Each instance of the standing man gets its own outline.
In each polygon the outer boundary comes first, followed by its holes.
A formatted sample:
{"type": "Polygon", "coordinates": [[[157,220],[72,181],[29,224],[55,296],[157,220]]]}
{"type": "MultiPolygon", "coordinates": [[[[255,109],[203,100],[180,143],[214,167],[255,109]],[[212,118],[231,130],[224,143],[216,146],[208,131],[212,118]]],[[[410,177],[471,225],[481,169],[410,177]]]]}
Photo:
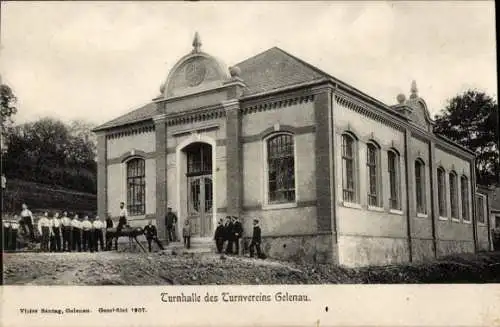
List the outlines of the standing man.
{"type": "Polygon", "coordinates": [[[235,242],[235,249],[234,254],[238,255],[240,254],[239,249],[240,251],[240,240],[242,236],[243,232],[243,228],[241,222],[240,222],[238,217],[234,216],[232,217],[233,225],[233,233],[232,233],[234,244],[235,242]]]}
{"type": "Polygon", "coordinates": [[[31,242],[35,242],[34,231],[34,220],[32,212],[28,209],[28,206],[24,203],[22,204],[21,219],[21,224],[23,231],[25,235],[29,235],[31,242]]]}
{"type": "Polygon", "coordinates": [[[3,248],[1,248],[5,251],[6,250],[10,250],[11,240],[10,241],[11,235],[11,223],[8,221],[4,221],[3,224],[3,248]]]}
{"type": "Polygon", "coordinates": [[[71,240],[71,219],[67,216],[67,212],[65,211],[61,220],[62,232],[62,238],[63,242],[62,246],[62,250],[65,251],[71,252],[72,247],[71,240]]]}
{"type": "Polygon", "coordinates": [[[10,242],[11,242],[10,246],[10,250],[14,251],[17,250],[17,237],[19,226],[18,221],[18,217],[16,214],[14,217],[15,221],[11,221],[10,228],[11,226],[11,233],[10,242]]]}
{"type": "Polygon", "coordinates": [[[177,216],[172,212],[172,208],[168,206],[165,222],[167,233],[167,242],[173,242],[175,238],[173,228],[175,227],[173,226],[177,224],[177,216]]]}
{"type": "Polygon", "coordinates": [[[226,216],[225,233],[226,238],[227,242],[225,253],[228,254],[232,254],[233,250],[233,244],[234,236],[233,225],[232,220],[230,216],[226,216]]]}
{"type": "Polygon", "coordinates": [[[111,218],[111,215],[108,213],[106,220],[106,251],[108,251],[111,249],[112,245],[112,241],[110,229],[113,228],[113,222],[111,218]]]}
{"type": "Polygon", "coordinates": [[[254,218],[253,223],[253,231],[252,238],[250,246],[250,257],[254,257],[254,248],[256,249],[258,258],[262,258],[263,256],[260,248],[261,240],[261,229],[259,225],[259,220],[254,218]]]}
{"type": "Polygon", "coordinates": [[[183,228],[182,232],[183,234],[184,246],[188,249],[190,249],[191,228],[190,220],[188,219],[186,219],[183,228]]]}
{"type": "Polygon", "coordinates": [[[157,231],[156,227],[152,224],[152,220],[149,220],[148,225],[146,225],[144,229],[144,233],[147,239],[149,252],[153,251],[152,250],[152,241],[154,240],[158,246],[161,250],[164,250],[164,248],[157,236],[157,231]]]}
{"type": "Polygon", "coordinates": [[[224,233],[224,229],[223,220],[221,219],[218,221],[218,225],[215,231],[214,239],[216,244],[217,251],[219,254],[222,253],[223,249],[224,240],[225,238],[224,233]]]}
{"type": "Polygon", "coordinates": [[[91,237],[93,224],[89,221],[89,217],[86,215],[84,218],[83,222],[81,224],[82,231],[82,235],[83,251],[85,252],[89,250],[91,251],[89,252],[93,252],[93,249],[91,237]]]}
{"type": "Polygon", "coordinates": [[[61,250],[61,220],[59,217],[59,213],[56,212],[53,217],[51,221],[52,232],[51,243],[51,251],[55,251],[60,252],[61,250]]]}
{"type": "Polygon", "coordinates": [[[128,213],[126,208],[124,202],[120,202],[120,211],[119,220],[117,228],[117,232],[119,232],[121,231],[123,227],[127,225],[127,221],[128,213]]]}
{"type": "Polygon", "coordinates": [[[98,241],[100,244],[101,251],[104,251],[104,242],[103,235],[104,223],[101,221],[99,216],[96,216],[94,222],[93,221],[94,235],[93,239],[94,241],[94,249],[97,253],[98,251],[98,241]]]}
{"type": "Polygon", "coordinates": [[[49,251],[49,241],[52,234],[51,224],[51,220],[49,219],[48,214],[46,211],[43,216],[39,219],[38,224],[38,230],[41,236],[41,249],[44,253],[49,251]]]}
{"type": "Polygon", "coordinates": [[[6,182],[7,184],[6,178],[4,174],[2,174],[1,177],[1,203],[0,212],[4,213],[4,197],[6,190],[6,182]]]}
{"type": "Polygon", "coordinates": [[[78,214],[76,214],[71,222],[72,230],[72,250],[75,251],[78,249],[78,252],[81,252],[81,223],[79,219],[78,214]]]}

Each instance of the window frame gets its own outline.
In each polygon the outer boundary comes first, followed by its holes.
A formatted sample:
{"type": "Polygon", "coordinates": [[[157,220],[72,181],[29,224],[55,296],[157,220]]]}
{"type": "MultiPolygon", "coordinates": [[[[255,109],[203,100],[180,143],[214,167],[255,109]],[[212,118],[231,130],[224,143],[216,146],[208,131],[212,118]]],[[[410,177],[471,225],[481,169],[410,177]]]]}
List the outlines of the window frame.
{"type": "Polygon", "coordinates": [[[427,198],[427,194],[426,173],[426,163],[420,158],[414,159],[414,172],[413,176],[415,184],[415,205],[416,215],[419,217],[428,217],[427,198]],[[420,188],[417,182],[417,163],[419,167],[418,171],[420,176],[420,188]],[[421,208],[419,208],[418,190],[420,190],[421,196],[421,208]],[[420,212],[419,209],[423,209],[420,212]]]}
{"type": "Polygon", "coordinates": [[[470,186],[469,179],[466,175],[462,175],[460,178],[461,206],[461,218],[462,222],[467,223],[471,223],[472,219],[471,220],[471,215],[470,208],[471,210],[470,202],[471,204],[470,197],[471,195],[470,190],[470,186]],[[466,201],[464,201],[463,190],[464,192],[464,185],[465,185],[467,193],[465,199],[466,197],[466,201]],[[464,210],[464,205],[466,205],[468,210],[464,210]],[[464,212],[466,212],[466,215],[464,215],[464,212]],[[465,179],[465,184],[464,182],[465,179]]]}
{"type": "Polygon", "coordinates": [[[359,147],[359,141],[355,134],[346,131],[340,135],[341,167],[342,185],[341,183],[342,195],[342,202],[344,206],[357,208],[360,206],[359,187],[358,151],[359,147]],[[349,160],[352,162],[352,189],[346,188],[347,180],[346,161],[349,160]],[[344,137],[349,138],[352,142],[352,156],[348,157],[345,153],[344,148],[344,137]],[[347,192],[350,192],[352,195],[352,199],[346,199],[347,192]]]}
{"type": "Polygon", "coordinates": [[[447,197],[446,186],[446,170],[440,165],[436,170],[437,178],[438,208],[438,213],[439,219],[444,220],[448,219],[447,197]],[[442,175],[442,181],[441,177],[442,175]]]}
{"type": "Polygon", "coordinates": [[[448,173],[448,180],[449,188],[448,192],[450,199],[449,204],[450,202],[450,218],[454,221],[460,221],[459,195],[458,180],[458,174],[453,170],[448,173]]]}
{"type": "Polygon", "coordinates": [[[144,216],[146,213],[146,186],[146,161],[143,157],[139,157],[135,156],[127,159],[124,163],[125,173],[125,193],[127,201],[126,202],[127,213],[132,217],[136,216],[144,216]],[[131,195],[130,183],[129,180],[139,179],[140,181],[139,186],[142,190],[142,203],[135,204],[136,202],[131,195]],[[138,175],[129,176],[129,166],[135,162],[142,162],[142,167],[136,168],[138,169],[142,168],[142,174],[138,175]],[[137,206],[141,206],[141,209],[137,210],[136,209],[137,206]]]}
{"type": "Polygon", "coordinates": [[[488,217],[487,210],[487,199],[485,195],[478,193],[476,193],[476,214],[480,213],[479,212],[479,202],[480,204],[479,198],[481,198],[483,203],[482,210],[481,209],[482,213],[483,221],[481,221],[479,220],[479,216],[476,217],[477,225],[481,225],[482,226],[486,225],[488,217]]]}
{"type": "Polygon", "coordinates": [[[366,144],[366,152],[367,186],[367,200],[368,208],[371,209],[378,210],[383,209],[383,198],[381,178],[381,171],[381,148],[379,144],[373,140],[369,140],[366,144]],[[372,168],[374,171],[375,193],[372,193],[372,168]],[[372,163],[370,160],[370,150],[373,149],[375,158],[372,163]],[[374,199],[376,203],[370,203],[374,199]]]}
{"type": "Polygon", "coordinates": [[[299,195],[298,189],[297,160],[297,152],[296,135],[293,133],[285,131],[281,131],[279,132],[275,132],[268,135],[262,139],[263,159],[264,157],[263,164],[264,167],[263,172],[264,173],[263,180],[263,198],[262,209],[275,209],[295,207],[297,206],[299,195]],[[294,175],[294,201],[288,202],[278,202],[274,203],[269,201],[269,163],[268,144],[270,140],[281,135],[287,135],[291,137],[293,146],[293,153],[294,175]]]}
{"type": "Polygon", "coordinates": [[[399,152],[395,149],[392,148],[387,151],[387,169],[389,177],[389,210],[393,212],[402,212],[401,176],[401,158],[399,152]],[[394,157],[394,172],[391,172],[390,167],[390,157],[391,153],[394,157]],[[396,208],[393,207],[393,200],[392,196],[393,186],[396,199],[396,208]],[[393,184],[391,179],[394,174],[394,186],[393,184]]]}

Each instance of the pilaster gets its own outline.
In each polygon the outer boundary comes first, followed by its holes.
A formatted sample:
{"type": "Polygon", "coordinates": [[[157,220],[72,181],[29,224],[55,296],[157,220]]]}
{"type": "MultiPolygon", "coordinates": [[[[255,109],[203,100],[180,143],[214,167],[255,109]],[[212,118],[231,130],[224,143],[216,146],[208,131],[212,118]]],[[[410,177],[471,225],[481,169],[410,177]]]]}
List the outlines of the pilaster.
{"type": "Polygon", "coordinates": [[[227,194],[227,211],[228,215],[240,216],[241,212],[242,198],[242,155],[240,138],[241,134],[241,115],[240,104],[237,99],[234,99],[221,102],[226,112],[226,158],[227,188],[226,186],[227,194]]]}
{"type": "Polygon", "coordinates": [[[108,213],[107,202],[107,143],[106,136],[105,132],[97,132],[97,156],[98,160],[97,165],[97,212],[101,219],[105,219],[108,213]]]}
{"type": "Polygon", "coordinates": [[[432,232],[433,244],[434,256],[437,257],[438,255],[438,225],[437,223],[439,219],[439,205],[437,199],[437,191],[438,189],[436,163],[435,147],[435,143],[432,139],[429,143],[429,159],[430,181],[430,197],[431,211],[429,214],[432,220],[432,232]]]}
{"type": "MultiPolygon", "coordinates": [[[[472,217],[472,227],[474,246],[474,252],[477,252],[478,248],[477,233],[477,213],[476,206],[477,208],[476,193],[476,187],[477,189],[476,180],[476,171],[475,167],[476,167],[475,159],[473,159],[470,163],[471,188],[471,195],[472,217]]],[[[487,219],[490,219],[489,214],[488,215],[487,219]]]]}
{"type": "Polygon", "coordinates": [[[325,88],[320,90],[315,96],[314,101],[314,110],[316,126],[315,148],[316,188],[317,210],[317,225],[318,231],[332,231],[334,227],[334,223],[332,219],[334,207],[333,192],[333,174],[332,139],[333,135],[331,134],[332,128],[331,106],[332,102],[332,88],[325,88]]]}
{"type": "MultiPolygon", "coordinates": [[[[156,223],[158,230],[158,234],[160,238],[166,238],[165,217],[167,210],[167,176],[166,157],[167,153],[166,134],[166,114],[159,114],[161,115],[154,116],[153,119],[155,126],[155,138],[156,144],[155,148],[156,156],[156,223]]],[[[176,207],[174,211],[179,210],[176,207]]]]}
{"type": "MultiPolygon", "coordinates": [[[[412,217],[416,216],[415,210],[415,206],[411,204],[410,199],[415,199],[414,193],[415,187],[413,178],[410,178],[410,172],[413,171],[412,166],[414,159],[410,158],[411,152],[411,132],[408,128],[405,129],[404,148],[405,177],[406,193],[406,210],[407,230],[409,262],[413,261],[412,229],[412,217]]],[[[403,192],[400,192],[401,197],[403,192]]]]}

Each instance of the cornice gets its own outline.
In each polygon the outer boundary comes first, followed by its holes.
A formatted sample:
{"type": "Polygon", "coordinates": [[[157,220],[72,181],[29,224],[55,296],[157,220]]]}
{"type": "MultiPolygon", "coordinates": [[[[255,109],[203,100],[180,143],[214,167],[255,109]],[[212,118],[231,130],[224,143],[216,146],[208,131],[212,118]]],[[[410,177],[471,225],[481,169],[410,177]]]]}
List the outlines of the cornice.
{"type": "Polygon", "coordinates": [[[249,114],[259,112],[266,111],[283,108],[304,103],[313,102],[314,100],[314,94],[304,94],[302,95],[286,95],[278,96],[260,101],[256,103],[245,106],[242,109],[242,114],[249,114]]]}
{"type": "Polygon", "coordinates": [[[154,132],[155,130],[155,126],[149,122],[147,124],[135,125],[129,125],[109,131],[106,134],[106,139],[114,139],[132,135],[154,132]]]}
{"type": "Polygon", "coordinates": [[[166,118],[166,122],[167,126],[173,126],[177,125],[193,123],[202,121],[206,121],[220,118],[225,117],[226,111],[224,107],[220,104],[217,105],[209,106],[203,108],[179,113],[167,114],[166,118]]]}

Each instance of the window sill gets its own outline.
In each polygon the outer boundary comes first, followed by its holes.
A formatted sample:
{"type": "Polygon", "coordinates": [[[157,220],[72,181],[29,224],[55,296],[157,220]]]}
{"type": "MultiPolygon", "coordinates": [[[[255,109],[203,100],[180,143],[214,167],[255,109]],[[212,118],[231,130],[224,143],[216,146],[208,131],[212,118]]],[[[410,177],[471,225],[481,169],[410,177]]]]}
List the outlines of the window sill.
{"type": "Polygon", "coordinates": [[[369,206],[368,205],[368,210],[370,211],[383,212],[384,210],[384,208],[383,207],[369,206]]]}
{"type": "Polygon", "coordinates": [[[428,215],[425,213],[417,213],[417,215],[415,215],[419,218],[428,218],[428,215]]]}
{"type": "Polygon", "coordinates": [[[390,213],[392,214],[403,215],[403,211],[401,210],[394,209],[390,209],[389,212],[390,213]]]}
{"type": "Polygon", "coordinates": [[[448,220],[448,218],[447,217],[439,216],[439,218],[437,219],[444,221],[448,220]]]}
{"type": "Polygon", "coordinates": [[[460,219],[456,218],[451,217],[453,218],[450,219],[454,222],[460,223],[460,219]]]}
{"type": "Polygon", "coordinates": [[[263,204],[262,206],[262,210],[273,210],[280,209],[293,208],[297,207],[297,202],[292,202],[290,203],[286,203],[268,204],[263,204]]]}
{"type": "Polygon", "coordinates": [[[478,227],[479,226],[484,226],[482,227],[486,226],[486,223],[484,222],[477,222],[478,227]]]}
{"type": "Polygon", "coordinates": [[[467,224],[471,224],[471,220],[462,220],[462,223],[467,224]]]}
{"type": "Polygon", "coordinates": [[[356,203],[348,202],[344,201],[343,203],[342,201],[342,204],[344,207],[358,209],[362,209],[362,206],[360,204],[356,203]]]}

